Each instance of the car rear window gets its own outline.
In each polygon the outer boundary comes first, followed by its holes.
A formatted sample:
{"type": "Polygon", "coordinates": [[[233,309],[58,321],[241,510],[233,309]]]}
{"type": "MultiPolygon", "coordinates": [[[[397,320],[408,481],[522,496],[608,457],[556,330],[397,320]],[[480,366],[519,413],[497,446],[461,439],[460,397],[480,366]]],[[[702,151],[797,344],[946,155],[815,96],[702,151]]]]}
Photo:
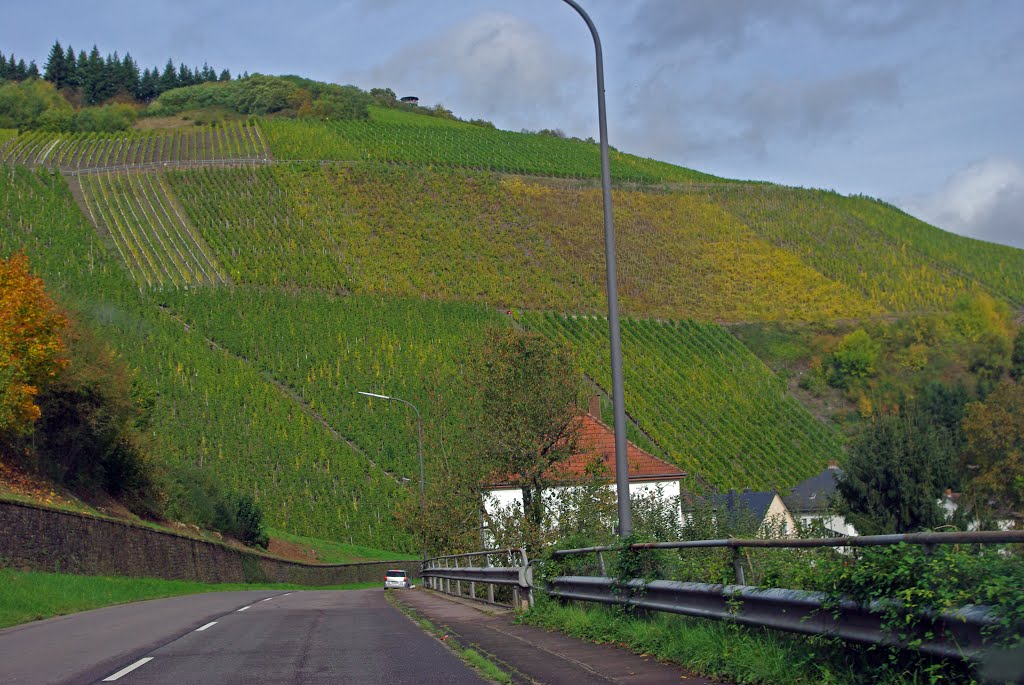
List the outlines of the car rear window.
{"type": "Polygon", "coordinates": [[[406,571],[393,570],[389,570],[386,574],[387,577],[406,577],[406,571]]]}

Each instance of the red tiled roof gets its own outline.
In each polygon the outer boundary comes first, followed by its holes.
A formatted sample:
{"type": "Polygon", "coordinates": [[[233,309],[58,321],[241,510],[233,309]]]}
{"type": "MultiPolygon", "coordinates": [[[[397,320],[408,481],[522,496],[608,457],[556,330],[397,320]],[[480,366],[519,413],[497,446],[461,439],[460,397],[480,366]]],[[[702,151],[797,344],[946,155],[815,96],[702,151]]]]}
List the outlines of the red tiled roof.
{"type": "MultiPolygon", "coordinates": [[[[614,432],[612,428],[587,413],[579,417],[582,424],[578,436],[578,453],[556,464],[544,473],[545,480],[556,483],[569,483],[588,480],[596,460],[602,464],[604,479],[615,483],[617,473],[615,459],[614,432]]],[[[654,456],[627,441],[627,459],[630,482],[649,482],[682,479],[687,474],[676,466],[654,456]]],[[[515,479],[507,476],[495,478],[491,486],[513,486],[515,479]]]]}

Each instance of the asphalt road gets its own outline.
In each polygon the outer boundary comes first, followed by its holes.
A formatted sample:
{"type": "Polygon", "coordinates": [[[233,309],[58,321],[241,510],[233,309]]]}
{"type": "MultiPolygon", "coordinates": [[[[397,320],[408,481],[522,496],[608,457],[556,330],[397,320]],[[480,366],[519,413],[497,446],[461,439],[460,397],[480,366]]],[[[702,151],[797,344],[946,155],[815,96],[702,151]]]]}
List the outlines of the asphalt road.
{"type": "Polygon", "coordinates": [[[253,592],[212,593],[150,601],[91,611],[29,624],[0,631],[0,683],[6,684],[79,684],[105,682],[130,684],[253,683],[479,684],[485,682],[443,646],[387,602],[382,589],[353,591],[253,592]]]}

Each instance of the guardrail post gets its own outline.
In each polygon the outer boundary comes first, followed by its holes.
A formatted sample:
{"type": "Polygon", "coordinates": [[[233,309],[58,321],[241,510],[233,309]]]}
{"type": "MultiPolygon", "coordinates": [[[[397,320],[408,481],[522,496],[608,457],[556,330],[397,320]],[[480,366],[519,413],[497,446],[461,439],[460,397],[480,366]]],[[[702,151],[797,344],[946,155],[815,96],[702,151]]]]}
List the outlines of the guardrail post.
{"type": "MultiPolygon", "coordinates": [[[[520,591],[518,585],[512,585],[512,604],[514,608],[518,609],[520,605],[520,591]]],[[[511,567],[514,563],[514,559],[512,550],[507,550],[507,562],[511,567]]]]}
{"type": "MultiPolygon", "coordinates": [[[[487,600],[489,604],[494,604],[494,583],[487,583],[487,600]]],[[[490,554],[484,553],[484,567],[486,568],[490,567],[489,558],[490,554]]]]}
{"type": "MultiPolygon", "coordinates": [[[[456,596],[462,596],[461,587],[461,580],[457,580],[456,583],[456,593],[455,591],[456,596]]],[[[455,559],[455,567],[456,569],[460,568],[459,558],[457,556],[455,559]]]]}
{"type": "MultiPolygon", "coordinates": [[[[448,594],[451,594],[451,581],[449,578],[445,578],[444,581],[445,592],[448,594]]],[[[445,558],[445,569],[447,570],[449,567],[449,562],[448,558],[445,558]]]]}
{"type": "MultiPolygon", "coordinates": [[[[469,594],[471,598],[476,599],[476,593],[475,582],[470,581],[469,586],[469,594]]],[[[473,557],[470,557],[471,561],[473,557]]]]}
{"type": "Polygon", "coordinates": [[[604,557],[602,551],[598,551],[597,554],[598,561],[599,563],[600,573],[602,577],[607,577],[607,573],[606,568],[604,557]]]}
{"type": "Polygon", "coordinates": [[[743,565],[742,552],[742,548],[738,547],[733,547],[733,564],[735,576],[735,581],[737,585],[745,585],[745,575],[743,565]]]}
{"type": "Polygon", "coordinates": [[[521,550],[523,569],[523,575],[531,585],[528,585],[527,590],[527,600],[524,609],[527,610],[533,606],[534,602],[534,597],[532,583],[532,577],[528,574],[529,568],[529,564],[525,548],[521,550]]]}

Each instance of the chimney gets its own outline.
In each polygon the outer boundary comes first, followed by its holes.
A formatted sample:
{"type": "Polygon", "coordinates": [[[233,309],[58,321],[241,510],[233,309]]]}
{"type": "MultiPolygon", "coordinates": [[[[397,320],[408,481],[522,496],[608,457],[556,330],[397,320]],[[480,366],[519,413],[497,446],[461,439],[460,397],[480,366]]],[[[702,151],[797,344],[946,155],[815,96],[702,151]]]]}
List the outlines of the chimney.
{"type": "Polygon", "coordinates": [[[589,415],[597,420],[601,420],[601,396],[596,394],[589,397],[589,406],[588,411],[589,415]]]}

